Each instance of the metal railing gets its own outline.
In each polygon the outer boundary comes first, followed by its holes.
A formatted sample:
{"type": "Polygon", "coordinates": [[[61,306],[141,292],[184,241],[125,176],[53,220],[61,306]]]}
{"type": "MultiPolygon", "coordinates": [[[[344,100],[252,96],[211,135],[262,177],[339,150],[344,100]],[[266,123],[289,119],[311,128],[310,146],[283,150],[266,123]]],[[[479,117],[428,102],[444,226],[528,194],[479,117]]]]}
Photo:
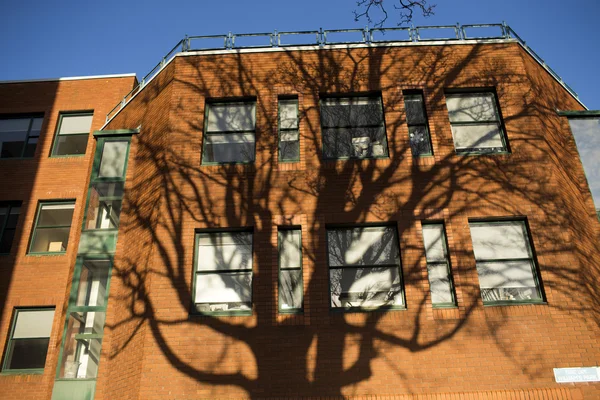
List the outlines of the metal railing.
{"type": "Polygon", "coordinates": [[[126,104],[179,53],[225,50],[272,48],[285,48],[295,46],[317,46],[321,48],[330,45],[349,45],[353,44],[372,45],[391,43],[413,43],[437,41],[492,40],[516,40],[535,59],[575,98],[579,97],[546,62],[526,44],[524,40],[511,28],[504,22],[500,24],[479,24],[431,26],[384,28],[345,29],[331,30],[299,31],[263,33],[234,34],[230,32],[225,35],[186,36],[175,45],[161,60],[106,116],[106,122],[110,121],[126,104]],[[437,35],[446,31],[446,35],[437,35]],[[433,30],[434,36],[430,35],[433,30]]]}

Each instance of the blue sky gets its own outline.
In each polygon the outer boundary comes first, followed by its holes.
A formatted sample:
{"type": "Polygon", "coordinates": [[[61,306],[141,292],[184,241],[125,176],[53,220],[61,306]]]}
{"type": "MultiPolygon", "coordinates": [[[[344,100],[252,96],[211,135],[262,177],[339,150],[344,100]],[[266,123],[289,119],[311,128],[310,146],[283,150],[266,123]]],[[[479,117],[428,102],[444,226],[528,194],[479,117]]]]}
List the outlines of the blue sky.
{"type": "MultiPolygon", "coordinates": [[[[231,31],[235,33],[282,31],[365,27],[366,21],[355,22],[352,13],[355,7],[355,0],[307,0],[295,1],[283,0],[155,1],[113,1],[91,2],[64,0],[59,2],[22,0],[14,1],[3,0],[0,4],[0,52],[2,59],[0,66],[0,80],[26,79],[135,72],[141,78],[185,35],[223,34],[231,31]]],[[[507,22],[579,95],[581,100],[591,109],[600,109],[600,79],[597,73],[600,62],[600,25],[597,21],[600,14],[600,0],[506,0],[500,1],[478,0],[432,0],[437,4],[436,15],[427,19],[416,17],[415,25],[429,25],[507,22]]],[[[396,21],[392,16],[386,26],[394,26],[396,21]]]]}

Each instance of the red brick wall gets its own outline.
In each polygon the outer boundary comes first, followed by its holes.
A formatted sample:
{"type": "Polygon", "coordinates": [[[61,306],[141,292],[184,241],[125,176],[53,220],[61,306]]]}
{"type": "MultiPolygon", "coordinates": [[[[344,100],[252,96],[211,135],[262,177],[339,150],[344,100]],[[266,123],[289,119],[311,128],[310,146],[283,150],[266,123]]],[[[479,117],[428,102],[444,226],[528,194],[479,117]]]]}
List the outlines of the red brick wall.
{"type": "Polygon", "coordinates": [[[49,158],[60,112],[87,110],[94,110],[92,131],[100,129],[104,123],[106,114],[133,86],[135,77],[129,77],[79,80],[16,83],[0,84],[0,115],[14,115],[30,113],[44,113],[44,122],[33,159],[0,159],[0,201],[19,200],[23,202],[11,254],[0,258],[0,347],[4,356],[14,307],[55,306],[56,310],[45,370],[42,375],[0,375],[0,396],[4,399],[49,399],[53,385],[65,318],[64,312],[76,255],[83,217],[83,209],[96,142],[90,134],[86,154],[82,157],[49,158]],[[26,254],[39,200],[75,199],[76,204],[66,255],[35,256],[26,254]]]}

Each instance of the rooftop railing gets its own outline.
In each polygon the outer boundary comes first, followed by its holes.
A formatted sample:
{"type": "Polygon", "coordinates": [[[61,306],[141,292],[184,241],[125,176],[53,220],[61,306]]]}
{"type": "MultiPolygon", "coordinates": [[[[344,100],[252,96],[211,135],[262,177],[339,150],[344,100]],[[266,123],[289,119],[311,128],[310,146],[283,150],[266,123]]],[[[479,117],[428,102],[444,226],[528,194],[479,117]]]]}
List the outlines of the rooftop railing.
{"type": "Polygon", "coordinates": [[[572,95],[577,99],[578,96],[546,62],[526,44],[524,40],[511,28],[504,22],[500,24],[480,24],[429,26],[382,28],[349,29],[282,32],[234,34],[230,32],[224,35],[186,36],[175,45],[161,60],[106,116],[107,123],[166,66],[177,54],[182,53],[222,50],[285,48],[299,46],[316,46],[321,48],[333,45],[374,45],[390,43],[417,43],[437,41],[496,40],[516,40],[533,57],[572,95]]]}

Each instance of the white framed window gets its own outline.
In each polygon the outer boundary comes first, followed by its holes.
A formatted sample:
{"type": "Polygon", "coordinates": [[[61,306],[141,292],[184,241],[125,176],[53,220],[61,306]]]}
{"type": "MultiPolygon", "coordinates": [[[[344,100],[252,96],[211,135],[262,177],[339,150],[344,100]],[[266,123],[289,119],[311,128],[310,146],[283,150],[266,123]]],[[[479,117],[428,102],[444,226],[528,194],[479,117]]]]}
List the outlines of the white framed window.
{"type": "Polygon", "coordinates": [[[451,275],[448,250],[444,226],[442,223],[422,223],[422,229],[427,265],[428,278],[430,286],[432,307],[451,307],[456,305],[453,284],[451,275]]]}
{"type": "Polygon", "coordinates": [[[446,93],[446,100],[456,153],[490,153],[507,152],[508,148],[495,94],[491,92],[476,92],[472,93],[446,93]]]}
{"type": "Polygon", "coordinates": [[[251,313],[252,301],[253,234],[249,232],[201,232],[196,234],[196,245],[193,300],[194,304],[194,311],[202,313],[224,313],[233,314],[238,313],[247,314],[251,313]]]}
{"type": "Polygon", "coordinates": [[[360,97],[334,97],[322,99],[320,104],[321,116],[321,124],[323,139],[323,154],[325,158],[333,159],[340,158],[367,158],[388,157],[388,150],[381,96],[362,96],[360,97]]]}
{"type": "Polygon", "coordinates": [[[253,162],[255,158],[256,101],[243,102],[206,103],[206,117],[203,151],[203,164],[218,163],[246,163],[253,162]]]}
{"type": "Polygon", "coordinates": [[[508,302],[543,302],[543,297],[538,278],[536,265],[525,221],[470,221],[469,223],[482,297],[484,304],[488,304],[508,302]]]}
{"type": "Polygon", "coordinates": [[[330,283],[331,308],[344,310],[361,309],[375,309],[384,307],[404,308],[404,301],[400,265],[400,258],[398,241],[397,228],[390,226],[372,227],[332,228],[327,230],[327,241],[330,283]]]}
{"type": "Polygon", "coordinates": [[[47,354],[54,315],[55,308],[26,308],[21,309],[16,309],[13,320],[2,369],[3,372],[12,371],[28,371],[35,372],[44,368],[47,354]]]}

